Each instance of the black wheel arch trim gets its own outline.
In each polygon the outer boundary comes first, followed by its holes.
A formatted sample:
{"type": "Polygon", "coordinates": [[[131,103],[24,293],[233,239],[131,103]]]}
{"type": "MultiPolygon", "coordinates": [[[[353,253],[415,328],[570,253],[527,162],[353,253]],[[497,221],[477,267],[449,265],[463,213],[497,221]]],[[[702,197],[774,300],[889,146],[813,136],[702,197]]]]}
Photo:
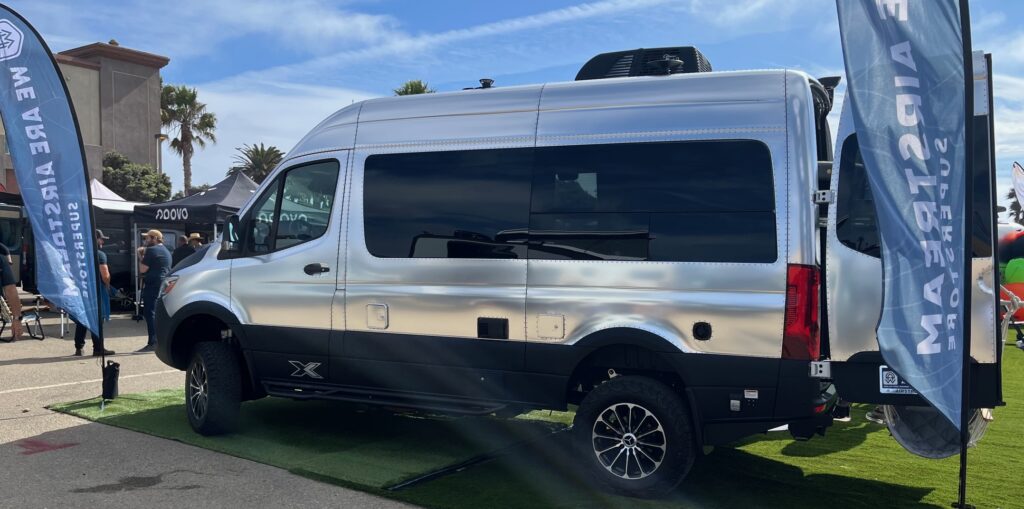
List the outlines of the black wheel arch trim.
{"type": "Polygon", "coordinates": [[[647,330],[629,327],[613,327],[596,331],[579,340],[575,345],[580,347],[597,349],[604,346],[623,345],[640,346],[655,352],[672,353],[682,353],[682,351],[666,338],[647,330]]]}
{"type": "Polygon", "coordinates": [[[219,320],[229,327],[235,340],[240,348],[243,358],[248,366],[249,360],[245,354],[246,346],[245,330],[241,323],[231,311],[218,304],[206,301],[200,301],[187,304],[181,308],[172,317],[168,314],[161,298],[157,306],[157,332],[158,338],[157,355],[165,364],[182,370],[186,368],[189,361],[188,357],[175,356],[173,344],[175,334],[179,327],[188,319],[196,316],[205,315],[211,316],[219,320]]]}

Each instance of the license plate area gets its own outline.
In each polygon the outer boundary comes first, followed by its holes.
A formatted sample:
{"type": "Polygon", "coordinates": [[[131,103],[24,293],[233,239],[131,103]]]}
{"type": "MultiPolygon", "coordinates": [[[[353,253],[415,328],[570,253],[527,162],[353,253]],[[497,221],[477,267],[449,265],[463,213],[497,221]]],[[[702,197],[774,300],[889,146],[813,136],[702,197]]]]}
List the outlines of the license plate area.
{"type": "Polygon", "coordinates": [[[886,365],[879,365],[879,392],[882,394],[893,394],[918,395],[917,391],[913,388],[894,371],[886,365]]]}

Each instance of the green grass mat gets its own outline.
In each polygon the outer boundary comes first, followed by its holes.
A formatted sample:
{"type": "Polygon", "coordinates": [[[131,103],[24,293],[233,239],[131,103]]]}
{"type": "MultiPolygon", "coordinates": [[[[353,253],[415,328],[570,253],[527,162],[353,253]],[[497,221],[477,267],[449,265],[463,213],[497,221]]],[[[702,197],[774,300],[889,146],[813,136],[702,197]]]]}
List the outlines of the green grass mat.
{"type": "MultiPolygon", "coordinates": [[[[396,494],[403,500],[430,507],[486,507],[490,509],[523,507],[724,508],[948,508],[957,497],[959,457],[933,461],[909,454],[893,440],[885,427],[865,421],[864,415],[872,406],[855,406],[851,423],[837,423],[827,431],[827,437],[817,437],[807,442],[794,442],[785,431],[750,438],[729,447],[720,447],[697,461],[690,475],[670,497],[657,501],[631,499],[599,493],[580,480],[564,442],[523,449],[513,456],[427,483],[396,494]]],[[[1024,352],[1011,346],[1005,349],[1003,396],[1008,405],[995,410],[995,419],[979,446],[969,450],[968,501],[980,508],[1024,508],[1024,491],[1021,478],[1024,473],[1024,352]]]]}
{"type": "MultiPolygon", "coordinates": [[[[561,507],[698,508],[907,508],[924,507],[947,508],[956,496],[958,459],[928,460],[908,454],[891,438],[885,428],[863,420],[869,406],[856,406],[850,423],[836,423],[825,436],[801,443],[793,441],[785,431],[758,436],[717,450],[698,460],[686,481],[665,500],[639,500],[604,494],[589,487],[580,477],[564,433],[523,445],[518,442],[537,439],[560,427],[553,421],[569,422],[572,415],[537,412],[518,419],[417,417],[378,410],[359,411],[347,404],[266,399],[244,404],[242,433],[209,439],[192,433],[185,419],[180,389],[120,397],[101,414],[97,402],[56,405],[53,409],[278,466],[310,477],[354,487],[428,507],[471,508],[561,507]],[[380,488],[514,443],[512,454],[395,493],[380,488]]],[[[1005,351],[1003,396],[1009,405],[995,410],[996,419],[979,446],[970,450],[969,501],[980,508],[1024,508],[1024,492],[1020,489],[1024,455],[1024,352],[1010,346],[1005,351]]]]}
{"type": "Polygon", "coordinates": [[[204,437],[191,431],[185,415],[183,390],[173,389],[140,394],[124,395],[111,402],[101,412],[98,400],[52,405],[51,409],[103,423],[180,441],[201,447],[276,466],[304,475],[336,483],[377,489],[525,441],[534,440],[566,426],[545,420],[501,419],[486,417],[449,417],[416,415],[390,412],[385,409],[360,410],[357,406],[321,401],[297,401],[269,398],[243,404],[239,433],[216,437],[204,437]]]}

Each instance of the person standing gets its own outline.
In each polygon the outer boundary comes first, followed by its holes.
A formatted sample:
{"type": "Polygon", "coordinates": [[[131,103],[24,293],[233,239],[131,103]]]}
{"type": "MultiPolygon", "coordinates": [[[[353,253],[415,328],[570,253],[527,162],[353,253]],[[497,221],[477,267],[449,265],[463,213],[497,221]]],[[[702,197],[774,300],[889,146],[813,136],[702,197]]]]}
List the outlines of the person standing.
{"type": "Polygon", "coordinates": [[[23,332],[21,320],[22,314],[21,303],[12,268],[5,257],[0,257],[0,285],[3,289],[3,296],[7,302],[11,312],[12,318],[11,328],[12,334],[12,339],[8,341],[15,341],[19,339],[23,332]]]}
{"type": "Polygon", "coordinates": [[[203,245],[203,241],[201,233],[191,233],[188,238],[188,244],[192,249],[193,253],[199,250],[203,245]]]}
{"type": "Polygon", "coordinates": [[[9,248],[4,244],[0,241],[0,257],[3,257],[13,268],[13,260],[11,252],[9,248]]]}
{"type": "MultiPolygon", "coordinates": [[[[97,264],[99,268],[99,280],[98,297],[100,302],[103,299],[102,292],[109,292],[110,282],[110,274],[107,262],[107,257],[102,248],[104,241],[110,239],[99,229],[95,229],[95,235],[97,264]]],[[[85,344],[85,337],[87,329],[84,325],[72,318],[76,326],[75,333],[75,356],[83,356],[82,350],[85,344]]],[[[92,333],[91,337],[93,349],[92,356],[115,355],[114,351],[105,349],[103,339],[92,333]]]]}
{"type": "Polygon", "coordinates": [[[194,253],[194,249],[189,244],[189,239],[183,236],[178,236],[178,245],[172,253],[172,257],[171,266],[174,267],[182,260],[193,253],[194,253]]]}
{"type": "Polygon", "coordinates": [[[144,246],[139,248],[137,252],[139,259],[139,272],[143,277],[143,288],[142,292],[143,312],[147,324],[148,340],[146,345],[137,352],[150,352],[155,350],[156,342],[156,319],[155,308],[163,278],[170,272],[172,259],[170,251],[163,245],[163,234],[158,230],[153,229],[143,234],[144,246]]]}

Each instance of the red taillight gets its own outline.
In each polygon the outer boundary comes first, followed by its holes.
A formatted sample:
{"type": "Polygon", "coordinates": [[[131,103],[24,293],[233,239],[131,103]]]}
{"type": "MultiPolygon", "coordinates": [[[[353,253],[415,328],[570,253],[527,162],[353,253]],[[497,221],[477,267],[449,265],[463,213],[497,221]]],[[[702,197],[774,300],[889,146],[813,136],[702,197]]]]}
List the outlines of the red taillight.
{"type": "Polygon", "coordinates": [[[818,267],[792,264],[788,266],[785,308],[785,316],[782,357],[786,359],[817,360],[820,354],[818,315],[819,277],[818,267]]]}

